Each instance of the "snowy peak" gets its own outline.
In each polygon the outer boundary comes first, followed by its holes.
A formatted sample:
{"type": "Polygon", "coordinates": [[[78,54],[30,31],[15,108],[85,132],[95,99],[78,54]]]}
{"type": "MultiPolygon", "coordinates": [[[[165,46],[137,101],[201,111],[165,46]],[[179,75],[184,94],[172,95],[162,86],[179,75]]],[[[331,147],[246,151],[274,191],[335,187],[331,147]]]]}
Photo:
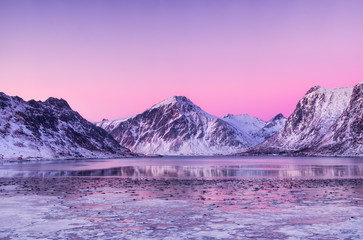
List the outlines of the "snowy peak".
{"type": "Polygon", "coordinates": [[[0,92],[0,101],[3,101],[9,99],[9,96],[2,92],[0,92]]]}
{"type": "Polygon", "coordinates": [[[277,115],[269,121],[266,122],[260,119],[246,114],[236,115],[229,114],[221,118],[225,121],[229,123],[240,131],[244,133],[249,136],[250,141],[252,145],[256,145],[264,141],[270,137],[278,131],[284,126],[286,122],[286,118],[281,114],[277,115]]]}
{"type": "Polygon", "coordinates": [[[171,97],[167,99],[166,99],[159,103],[153,106],[162,105],[166,105],[179,103],[184,104],[190,104],[194,105],[191,100],[184,96],[175,96],[171,97]]]}
{"type": "Polygon", "coordinates": [[[286,119],[283,114],[280,113],[278,114],[270,120],[270,122],[279,121],[285,119],[286,119]]]}
{"type": "Polygon", "coordinates": [[[189,99],[184,96],[174,96],[172,97],[167,99],[159,103],[152,106],[151,109],[166,108],[171,108],[173,107],[178,109],[181,113],[185,113],[196,112],[203,114],[206,114],[200,107],[196,105],[189,99]]]}
{"type": "Polygon", "coordinates": [[[15,96],[16,97],[11,97],[2,92],[0,92],[0,107],[4,108],[12,105],[13,102],[18,103],[22,103],[23,101],[23,99],[19,97],[15,96]]]}
{"type": "Polygon", "coordinates": [[[290,117],[295,127],[294,132],[298,132],[308,128],[309,125],[315,129],[320,131],[320,135],[325,133],[328,129],[337,119],[342,113],[348,105],[352,92],[352,88],[326,88],[318,87],[313,91],[309,91],[299,102],[294,112],[290,117]],[[319,129],[315,127],[319,126],[319,129]]]}
{"type": "Polygon", "coordinates": [[[309,91],[308,89],[307,93],[304,95],[307,96],[313,93],[314,94],[332,94],[338,94],[343,92],[352,91],[353,87],[345,87],[331,88],[327,88],[319,86],[314,86],[316,87],[312,87],[309,91]]]}
{"type": "Polygon", "coordinates": [[[159,103],[152,106],[151,108],[156,108],[164,106],[175,105],[175,104],[184,105],[184,104],[189,105],[195,106],[195,104],[190,100],[184,96],[174,96],[167,99],[166,99],[159,103]]]}
{"type": "Polygon", "coordinates": [[[228,148],[222,143],[209,135],[212,128],[215,132],[217,128],[221,131],[217,139],[224,137],[226,141],[230,138],[233,138],[234,143],[243,147],[242,143],[235,140],[235,135],[225,136],[228,132],[226,123],[220,122],[217,117],[209,115],[185,97],[175,96],[155,105],[142,113],[126,119],[122,120],[105,121],[95,124],[102,127],[107,131],[122,145],[127,146],[134,151],[139,153],[150,154],[177,155],[184,154],[189,155],[194,153],[204,155],[218,152],[220,148],[228,148]]]}
{"type": "Polygon", "coordinates": [[[307,95],[318,90],[319,89],[323,87],[320,86],[315,86],[311,88],[310,88],[305,95],[307,95]]]}
{"type": "Polygon", "coordinates": [[[255,132],[261,129],[266,123],[262,120],[255,117],[250,116],[246,114],[236,115],[229,114],[227,115],[222,117],[222,119],[241,131],[250,131],[255,132]]]}
{"type": "Polygon", "coordinates": [[[283,114],[279,113],[279,114],[272,118],[271,120],[267,121],[264,127],[265,128],[275,128],[277,129],[278,127],[278,130],[282,128],[285,124],[287,120],[287,119],[283,114]]]}
{"type": "Polygon", "coordinates": [[[71,108],[66,100],[62,99],[59,99],[51,97],[49,98],[45,101],[45,104],[49,104],[47,105],[52,106],[60,109],[64,108],[63,109],[71,110],[71,108]]]}
{"type": "MultiPolygon", "coordinates": [[[[363,94],[358,90],[362,83],[360,83],[353,88],[352,87],[334,88],[325,88],[317,86],[310,89],[302,99],[298,103],[293,113],[288,119],[284,127],[276,134],[261,144],[251,149],[250,153],[270,153],[277,154],[281,153],[303,155],[319,155],[323,154],[328,155],[356,155],[363,154],[361,150],[359,153],[353,149],[354,144],[346,144],[343,150],[341,141],[349,142],[353,135],[345,134],[342,133],[347,131],[342,129],[353,125],[350,123],[362,120],[362,111],[363,107],[358,103],[363,94]],[[331,150],[322,151],[319,146],[324,145],[331,147],[324,147],[331,150]],[[334,141],[339,138],[341,142],[334,141]],[[357,114],[351,114],[355,112],[360,112],[357,114]],[[339,136],[335,135],[339,132],[339,136]],[[333,142],[337,142],[334,146],[333,142]],[[336,147],[340,144],[341,147],[336,147]]],[[[361,138],[361,136],[356,136],[357,130],[350,129],[354,132],[354,137],[361,138]]]]}
{"type": "Polygon", "coordinates": [[[237,120],[243,122],[249,122],[253,123],[256,122],[260,122],[260,123],[264,122],[264,121],[258,118],[251,116],[247,114],[234,115],[232,114],[228,114],[224,116],[221,118],[226,119],[232,119],[237,120]]]}
{"type": "Polygon", "coordinates": [[[266,122],[266,123],[262,130],[264,137],[265,135],[265,140],[269,138],[285,126],[287,120],[288,119],[281,114],[281,113],[277,115],[270,120],[266,122]]]}

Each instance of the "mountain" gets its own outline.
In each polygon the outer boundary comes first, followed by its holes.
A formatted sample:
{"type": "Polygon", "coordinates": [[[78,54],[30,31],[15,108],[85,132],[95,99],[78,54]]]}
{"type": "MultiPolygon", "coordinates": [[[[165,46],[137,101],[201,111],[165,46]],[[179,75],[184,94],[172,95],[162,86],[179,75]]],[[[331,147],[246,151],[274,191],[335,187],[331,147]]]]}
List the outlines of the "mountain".
{"type": "Polygon", "coordinates": [[[313,148],[312,151],[314,153],[319,153],[323,155],[343,155],[347,156],[363,155],[363,81],[353,88],[352,94],[348,106],[337,120],[330,129],[329,133],[324,136],[317,147],[313,148]]]}
{"type": "Polygon", "coordinates": [[[200,155],[231,154],[243,151],[263,141],[269,135],[276,131],[274,127],[280,124],[275,121],[271,122],[270,128],[266,122],[246,115],[242,116],[227,115],[226,117],[220,118],[207,113],[193,103],[188,98],[181,96],[175,96],[153,106],[142,113],[131,117],[114,120],[104,120],[95,125],[102,127],[109,133],[122,145],[137,153],[152,155],[152,154],[171,155],[200,155]]]}
{"type": "Polygon", "coordinates": [[[288,119],[285,126],[277,133],[261,144],[249,150],[248,153],[259,154],[278,154],[301,155],[338,155],[340,156],[363,155],[362,146],[362,83],[352,88],[323,88],[318,86],[310,89],[297,105],[293,113],[288,119]]]}
{"type": "Polygon", "coordinates": [[[262,120],[255,117],[250,116],[246,114],[238,115],[233,115],[229,114],[222,117],[223,120],[229,123],[236,128],[241,132],[248,136],[250,144],[253,146],[263,142],[274,134],[279,130],[285,125],[287,119],[280,113],[270,120],[266,122],[262,120]]]}
{"type": "Polygon", "coordinates": [[[3,93],[0,93],[0,153],[6,158],[16,158],[22,155],[25,158],[92,158],[122,156],[131,154],[129,150],[121,146],[103,129],[95,126],[80,116],[77,112],[73,111],[66,101],[62,99],[50,98],[43,102],[39,101],[31,100],[27,102],[19,97],[10,97],[3,93]]]}

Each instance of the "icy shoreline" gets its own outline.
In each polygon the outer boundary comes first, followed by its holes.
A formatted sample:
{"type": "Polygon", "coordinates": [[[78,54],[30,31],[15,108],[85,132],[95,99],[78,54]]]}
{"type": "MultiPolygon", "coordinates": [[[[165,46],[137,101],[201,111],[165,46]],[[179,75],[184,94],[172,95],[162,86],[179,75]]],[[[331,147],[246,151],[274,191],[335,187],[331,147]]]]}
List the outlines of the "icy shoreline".
{"type": "Polygon", "coordinates": [[[136,179],[114,178],[61,177],[57,178],[0,178],[0,207],[2,214],[0,218],[1,225],[0,238],[32,239],[36,237],[66,239],[72,238],[83,239],[96,238],[119,239],[184,239],[188,238],[199,239],[239,239],[244,238],[277,239],[302,238],[306,239],[327,238],[342,238],[361,239],[363,235],[363,179],[334,179],[296,180],[290,179],[278,180],[274,179],[216,180],[189,179],[136,179]]]}

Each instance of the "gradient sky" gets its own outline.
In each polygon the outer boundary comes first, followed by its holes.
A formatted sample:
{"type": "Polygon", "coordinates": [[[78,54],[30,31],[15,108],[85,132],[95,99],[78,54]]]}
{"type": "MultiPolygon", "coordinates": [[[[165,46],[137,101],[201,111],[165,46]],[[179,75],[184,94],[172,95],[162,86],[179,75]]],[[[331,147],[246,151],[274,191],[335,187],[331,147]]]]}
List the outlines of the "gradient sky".
{"type": "Polygon", "coordinates": [[[66,1],[0,0],[0,91],[10,95],[17,95],[25,99],[45,100],[50,96],[67,99],[72,108],[91,121],[98,121],[104,118],[113,119],[140,113],[154,104],[174,95],[185,95],[210,114],[221,116],[228,113],[237,114],[246,113],[267,120],[280,112],[287,116],[291,114],[300,98],[314,85],[329,87],[352,86],[363,80],[363,1],[345,0],[258,1],[254,0],[221,1],[205,0],[156,1],[152,0],[136,1],[109,0],[97,1],[66,1]]]}

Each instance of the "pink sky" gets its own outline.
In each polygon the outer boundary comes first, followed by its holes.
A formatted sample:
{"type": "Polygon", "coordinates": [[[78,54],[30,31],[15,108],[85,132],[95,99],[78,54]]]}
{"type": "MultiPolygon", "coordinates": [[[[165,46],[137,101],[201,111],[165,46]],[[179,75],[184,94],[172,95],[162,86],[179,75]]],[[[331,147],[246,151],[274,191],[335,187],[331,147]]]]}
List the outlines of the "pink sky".
{"type": "Polygon", "coordinates": [[[298,101],[310,87],[317,85],[328,87],[352,86],[363,80],[363,1],[290,1],[147,1],[5,1],[0,1],[0,73],[1,91],[9,95],[17,95],[25,99],[44,100],[51,96],[67,99],[72,108],[91,121],[98,121],[104,118],[113,119],[140,113],[154,104],[174,95],[184,95],[210,114],[221,116],[228,113],[237,114],[246,113],[266,120],[281,112],[286,116],[292,113],[298,101]]]}

